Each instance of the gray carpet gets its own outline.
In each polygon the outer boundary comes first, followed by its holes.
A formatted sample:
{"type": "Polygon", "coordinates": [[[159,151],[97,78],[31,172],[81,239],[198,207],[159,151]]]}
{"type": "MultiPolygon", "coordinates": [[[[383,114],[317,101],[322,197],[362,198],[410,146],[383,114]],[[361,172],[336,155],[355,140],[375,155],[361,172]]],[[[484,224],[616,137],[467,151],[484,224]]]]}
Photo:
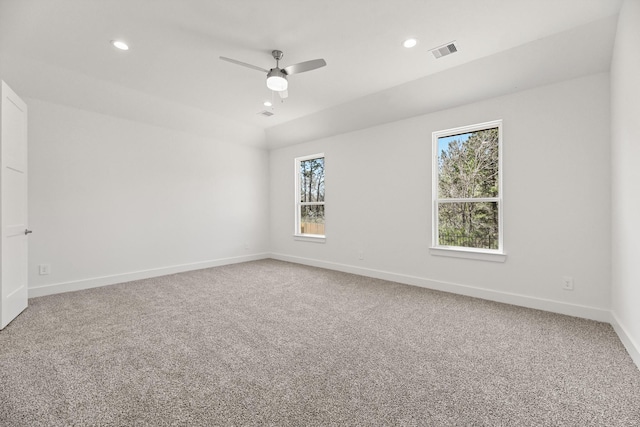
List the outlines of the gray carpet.
{"type": "Polygon", "coordinates": [[[0,426],[98,425],[102,426],[147,425],[335,425],[640,426],[640,374],[609,324],[595,322],[352,275],[271,260],[262,260],[64,294],[31,299],[29,308],[0,334],[0,426]]]}

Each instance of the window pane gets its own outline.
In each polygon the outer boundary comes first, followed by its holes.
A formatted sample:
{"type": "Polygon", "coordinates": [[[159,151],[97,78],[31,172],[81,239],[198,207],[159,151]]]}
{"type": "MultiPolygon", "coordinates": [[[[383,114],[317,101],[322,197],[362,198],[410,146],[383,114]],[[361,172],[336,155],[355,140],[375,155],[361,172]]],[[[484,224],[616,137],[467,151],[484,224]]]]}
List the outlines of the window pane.
{"type": "Polygon", "coordinates": [[[498,249],[499,241],[498,202],[462,202],[460,203],[438,203],[438,244],[444,246],[451,246],[489,249],[498,249]]]}
{"type": "Polygon", "coordinates": [[[301,206],[300,234],[309,234],[324,235],[325,218],[324,205],[313,205],[309,206],[301,206]]]}
{"type": "Polygon", "coordinates": [[[317,158],[301,161],[300,165],[299,177],[300,181],[300,202],[320,202],[324,201],[324,158],[317,158]]]}
{"type": "Polygon", "coordinates": [[[438,138],[438,198],[465,198],[498,197],[498,170],[499,138],[498,127],[484,130],[438,138]]]}

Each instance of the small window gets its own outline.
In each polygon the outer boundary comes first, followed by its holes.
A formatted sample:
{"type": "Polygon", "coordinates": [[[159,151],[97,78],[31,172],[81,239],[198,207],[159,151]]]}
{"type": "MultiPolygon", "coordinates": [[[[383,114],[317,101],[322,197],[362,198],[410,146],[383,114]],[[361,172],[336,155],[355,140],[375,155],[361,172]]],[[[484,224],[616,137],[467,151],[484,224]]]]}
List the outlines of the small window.
{"type": "Polygon", "coordinates": [[[296,197],[295,235],[300,237],[319,238],[325,238],[325,183],[324,179],[325,163],[325,159],[324,154],[316,154],[295,159],[296,183],[295,193],[296,197]]]}
{"type": "Polygon", "coordinates": [[[435,132],[433,134],[433,157],[434,161],[433,174],[433,248],[446,250],[503,254],[502,213],[501,153],[502,125],[501,120],[492,122],[435,132]]]}

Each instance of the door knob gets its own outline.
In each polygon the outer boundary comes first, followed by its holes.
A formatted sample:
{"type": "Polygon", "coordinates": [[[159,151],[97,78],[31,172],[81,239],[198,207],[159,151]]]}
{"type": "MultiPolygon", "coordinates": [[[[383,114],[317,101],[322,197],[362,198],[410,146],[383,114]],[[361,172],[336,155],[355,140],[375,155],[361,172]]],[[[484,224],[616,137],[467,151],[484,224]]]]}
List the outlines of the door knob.
{"type": "Polygon", "coordinates": [[[25,230],[24,234],[27,235],[33,232],[32,230],[25,229],[25,230]]]}

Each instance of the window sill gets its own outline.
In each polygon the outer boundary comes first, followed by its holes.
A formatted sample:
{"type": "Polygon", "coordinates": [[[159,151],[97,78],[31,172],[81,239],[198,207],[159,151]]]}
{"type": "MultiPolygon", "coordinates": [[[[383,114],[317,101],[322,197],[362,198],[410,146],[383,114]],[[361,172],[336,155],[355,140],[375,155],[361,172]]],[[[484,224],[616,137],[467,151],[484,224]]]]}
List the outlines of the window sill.
{"type": "Polygon", "coordinates": [[[504,253],[492,252],[488,252],[476,250],[468,250],[457,248],[441,248],[431,247],[429,251],[431,255],[438,256],[450,257],[468,259],[485,261],[496,262],[505,262],[507,255],[504,253]]]}
{"type": "Polygon", "coordinates": [[[293,236],[295,241],[304,241],[318,243],[325,243],[326,239],[325,235],[321,235],[301,234],[296,234],[293,236]]]}

